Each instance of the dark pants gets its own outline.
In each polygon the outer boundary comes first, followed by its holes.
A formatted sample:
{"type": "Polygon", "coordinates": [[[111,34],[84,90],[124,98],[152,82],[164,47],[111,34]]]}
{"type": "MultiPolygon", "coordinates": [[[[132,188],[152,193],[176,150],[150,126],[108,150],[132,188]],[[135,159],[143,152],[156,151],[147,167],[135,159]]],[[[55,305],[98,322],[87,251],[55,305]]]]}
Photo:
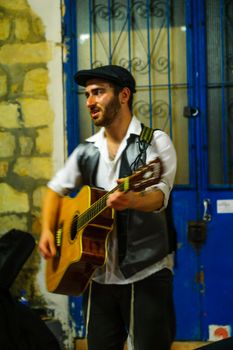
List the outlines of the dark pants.
{"type": "MultiPolygon", "coordinates": [[[[175,318],[173,305],[172,288],[172,274],[167,268],[163,270],[132,285],[104,285],[92,282],[90,302],[90,310],[87,334],[88,346],[88,350],[123,350],[124,344],[131,329],[133,330],[132,338],[134,350],[169,350],[175,335],[175,318]]],[[[83,296],[84,315],[87,317],[88,291],[83,296]]]]}

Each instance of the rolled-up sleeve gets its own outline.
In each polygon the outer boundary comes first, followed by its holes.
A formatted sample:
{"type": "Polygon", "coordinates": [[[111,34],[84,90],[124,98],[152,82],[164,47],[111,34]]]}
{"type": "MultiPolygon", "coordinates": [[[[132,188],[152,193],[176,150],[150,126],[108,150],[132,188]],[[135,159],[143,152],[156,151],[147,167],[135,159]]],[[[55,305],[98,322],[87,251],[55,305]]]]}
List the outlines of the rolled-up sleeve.
{"type": "Polygon", "coordinates": [[[175,149],[173,144],[169,136],[165,132],[158,130],[154,131],[154,136],[151,145],[148,149],[147,156],[147,160],[148,162],[154,159],[159,156],[162,162],[163,168],[163,172],[161,180],[155,187],[159,189],[163,192],[165,196],[164,201],[164,207],[166,207],[168,202],[169,197],[171,190],[173,187],[176,173],[177,163],[177,158],[175,149]]]}
{"type": "Polygon", "coordinates": [[[80,170],[78,166],[77,156],[78,154],[78,148],[76,148],[69,157],[66,161],[63,168],[58,171],[55,175],[48,183],[48,187],[62,196],[69,194],[79,186],[81,182],[81,175],[80,170]]]}

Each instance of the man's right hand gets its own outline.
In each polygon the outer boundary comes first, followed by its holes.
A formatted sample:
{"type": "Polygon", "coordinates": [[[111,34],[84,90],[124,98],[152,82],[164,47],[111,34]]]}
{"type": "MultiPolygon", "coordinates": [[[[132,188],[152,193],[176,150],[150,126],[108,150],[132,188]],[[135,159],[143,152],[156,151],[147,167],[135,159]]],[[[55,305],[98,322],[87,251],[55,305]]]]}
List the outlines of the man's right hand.
{"type": "Polygon", "coordinates": [[[43,258],[48,259],[53,257],[56,255],[55,238],[54,233],[49,230],[43,230],[41,234],[41,235],[38,247],[40,253],[43,258]]]}
{"type": "Polygon", "coordinates": [[[54,230],[56,226],[56,220],[58,213],[60,202],[62,197],[59,194],[48,188],[45,196],[42,211],[42,230],[41,235],[38,246],[41,256],[46,259],[54,257],[56,254],[55,237],[54,230]]]}

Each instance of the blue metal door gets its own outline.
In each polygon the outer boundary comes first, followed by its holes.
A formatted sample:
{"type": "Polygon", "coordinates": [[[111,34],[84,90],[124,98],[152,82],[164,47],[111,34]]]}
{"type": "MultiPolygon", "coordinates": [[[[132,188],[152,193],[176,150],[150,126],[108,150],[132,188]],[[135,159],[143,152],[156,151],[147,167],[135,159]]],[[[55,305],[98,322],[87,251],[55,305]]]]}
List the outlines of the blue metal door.
{"type": "Polygon", "coordinates": [[[184,113],[189,120],[190,134],[189,146],[191,153],[192,161],[190,165],[190,186],[188,190],[175,190],[174,209],[175,219],[178,232],[178,243],[177,264],[175,270],[175,296],[177,312],[177,339],[204,339],[217,340],[230,335],[233,324],[233,285],[232,281],[233,265],[232,253],[233,239],[233,194],[232,190],[233,176],[232,129],[233,76],[232,65],[233,43],[232,39],[233,21],[233,1],[213,0],[186,2],[186,8],[188,51],[187,65],[189,74],[189,104],[184,113]]]}
{"type": "MultiPolygon", "coordinates": [[[[67,1],[64,23],[64,40],[68,54],[64,64],[66,75],[68,151],[72,150],[77,143],[95,131],[88,119],[84,108],[85,102],[84,90],[72,85],[72,76],[76,70],[109,63],[120,64],[130,69],[137,79],[137,96],[134,102],[134,112],[145,124],[165,130],[172,138],[177,149],[178,161],[178,168],[175,188],[173,192],[173,210],[178,239],[175,267],[174,292],[177,317],[177,339],[190,340],[213,339],[230,334],[230,330],[233,325],[233,284],[231,280],[233,269],[233,261],[231,254],[233,243],[233,214],[232,193],[233,175],[232,130],[233,114],[232,64],[233,50],[232,39],[233,1],[227,0],[150,0],[119,0],[67,1]]],[[[75,318],[79,335],[83,335],[83,324],[80,318],[80,300],[70,298],[71,312],[75,318]]]]}

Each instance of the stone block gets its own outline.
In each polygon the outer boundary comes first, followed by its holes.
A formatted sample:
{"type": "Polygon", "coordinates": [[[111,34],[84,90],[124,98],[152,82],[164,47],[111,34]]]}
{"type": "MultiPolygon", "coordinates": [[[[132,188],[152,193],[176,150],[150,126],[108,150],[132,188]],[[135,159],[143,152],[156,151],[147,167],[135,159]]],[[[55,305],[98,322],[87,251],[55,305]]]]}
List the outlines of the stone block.
{"type": "Polygon", "coordinates": [[[21,136],[19,139],[20,148],[20,152],[22,156],[26,156],[31,155],[33,150],[34,144],[34,143],[31,137],[27,136],[21,136]]]}
{"type": "Polygon", "coordinates": [[[20,127],[20,124],[18,118],[18,107],[16,104],[12,104],[3,102],[1,103],[0,104],[0,127],[3,128],[16,128],[20,127]]]}
{"type": "Polygon", "coordinates": [[[0,97],[2,97],[6,95],[7,93],[7,75],[2,75],[0,72],[0,97]]]}
{"type": "Polygon", "coordinates": [[[0,235],[4,234],[11,230],[12,229],[16,229],[24,231],[28,232],[27,231],[27,219],[25,215],[20,215],[9,214],[5,215],[1,215],[0,226],[0,235]]]}
{"type": "Polygon", "coordinates": [[[29,35],[29,31],[30,32],[28,19],[26,18],[20,17],[22,18],[16,18],[15,21],[15,37],[18,39],[23,41],[26,40],[29,35]]]}
{"type": "Polygon", "coordinates": [[[33,206],[36,207],[41,208],[43,200],[44,197],[47,190],[47,187],[45,186],[41,186],[37,188],[33,193],[33,206]]]}
{"type": "Polygon", "coordinates": [[[42,21],[39,17],[35,16],[32,15],[32,29],[35,35],[39,37],[44,37],[45,35],[45,27],[42,21]]]}
{"type": "Polygon", "coordinates": [[[39,236],[41,232],[41,213],[39,212],[33,212],[32,217],[32,232],[35,234],[39,236]]]}
{"type": "Polygon", "coordinates": [[[0,157],[4,158],[11,157],[13,156],[15,149],[15,137],[9,132],[0,132],[0,157]]]}
{"type": "Polygon", "coordinates": [[[52,139],[51,129],[47,128],[43,128],[43,129],[38,130],[38,135],[36,139],[36,151],[40,154],[45,154],[43,153],[50,154],[52,153],[52,148],[53,144],[52,139]]]}
{"type": "Polygon", "coordinates": [[[1,183],[3,184],[0,184],[0,191],[1,195],[0,198],[0,213],[25,213],[29,211],[29,202],[27,193],[20,192],[11,186],[5,183],[1,183]]]}
{"type": "Polygon", "coordinates": [[[1,0],[1,2],[0,3],[2,8],[5,8],[9,10],[14,10],[21,11],[19,10],[25,11],[23,10],[29,9],[28,1],[26,0],[1,0]]]}
{"type": "Polygon", "coordinates": [[[48,74],[48,69],[38,68],[27,72],[25,76],[23,89],[24,93],[28,95],[42,95],[46,96],[47,94],[47,86],[49,81],[48,74]]]}
{"type": "Polygon", "coordinates": [[[11,25],[10,19],[3,13],[0,13],[0,41],[4,41],[8,39],[10,35],[10,31],[11,25]]]}
{"type": "Polygon", "coordinates": [[[48,42],[41,42],[40,43],[36,43],[14,44],[9,44],[3,45],[0,49],[0,62],[5,65],[24,64],[31,64],[46,63],[50,60],[52,56],[51,47],[48,42]]]}
{"type": "Polygon", "coordinates": [[[22,177],[27,176],[36,179],[49,179],[52,175],[52,168],[51,159],[46,157],[47,158],[32,157],[34,158],[24,157],[19,157],[16,162],[13,171],[17,174],[22,177]]]}
{"type": "Polygon", "coordinates": [[[19,102],[21,102],[23,116],[24,124],[25,127],[29,127],[46,126],[51,123],[52,123],[53,119],[53,112],[49,103],[48,100],[44,99],[33,99],[27,98],[29,99],[23,99],[19,102]]]}
{"type": "Polygon", "coordinates": [[[9,165],[7,161],[0,161],[0,177],[3,178],[7,176],[9,165]]]}

